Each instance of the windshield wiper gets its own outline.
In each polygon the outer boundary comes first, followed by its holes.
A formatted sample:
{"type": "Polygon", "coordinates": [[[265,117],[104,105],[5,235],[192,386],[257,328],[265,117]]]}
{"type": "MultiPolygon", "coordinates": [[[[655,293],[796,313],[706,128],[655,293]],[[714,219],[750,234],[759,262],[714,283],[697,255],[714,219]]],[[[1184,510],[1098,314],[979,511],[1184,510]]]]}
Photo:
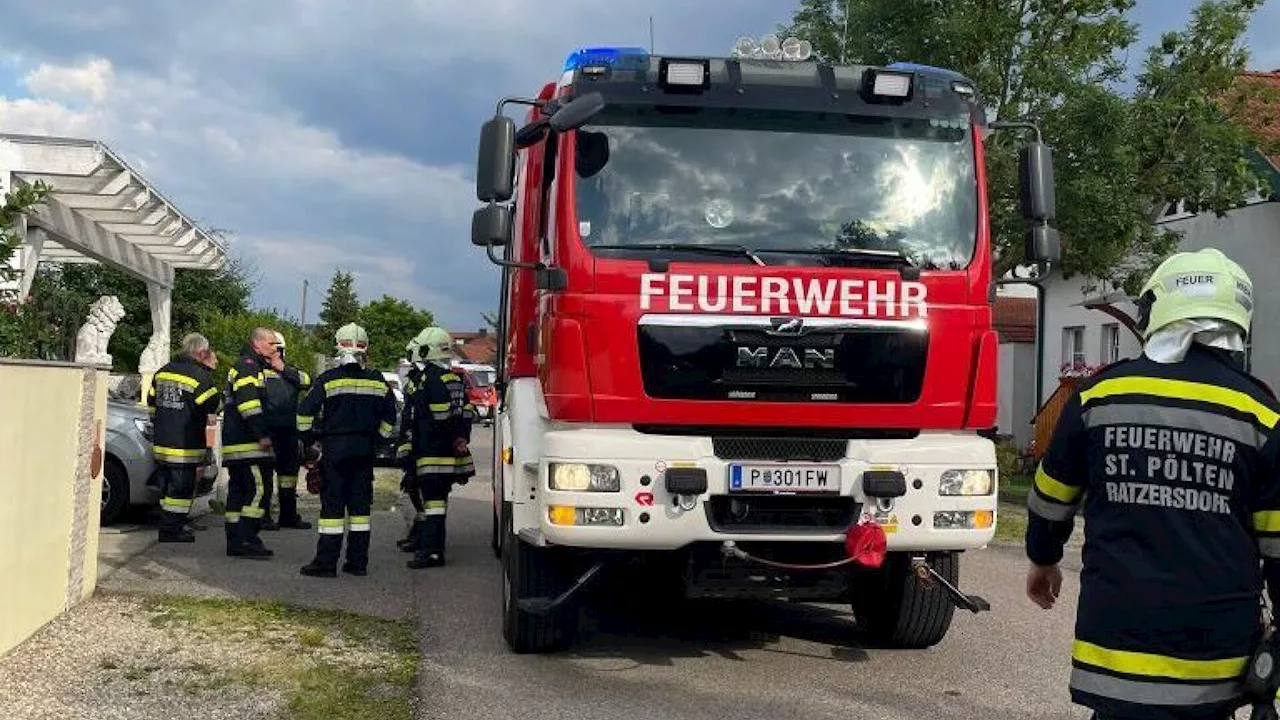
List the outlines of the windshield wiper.
{"type": "Polygon", "coordinates": [[[751,249],[742,245],[718,243],[714,244],[684,243],[635,243],[631,244],[605,245],[592,246],[594,250],[606,249],[671,251],[688,252],[719,255],[726,255],[746,257],[758,265],[763,266],[767,264],[751,249]]]}
{"type": "Polygon", "coordinates": [[[846,248],[758,248],[755,252],[818,256],[829,261],[836,259],[888,264],[897,266],[902,277],[909,280],[918,279],[921,266],[909,256],[899,249],[884,250],[850,247],[846,248]]]}
{"type": "Polygon", "coordinates": [[[846,248],[759,248],[754,252],[767,253],[810,255],[825,257],[847,257],[872,261],[889,262],[914,267],[917,263],[900,250],[882,250],[851,247],[846,248]]]}

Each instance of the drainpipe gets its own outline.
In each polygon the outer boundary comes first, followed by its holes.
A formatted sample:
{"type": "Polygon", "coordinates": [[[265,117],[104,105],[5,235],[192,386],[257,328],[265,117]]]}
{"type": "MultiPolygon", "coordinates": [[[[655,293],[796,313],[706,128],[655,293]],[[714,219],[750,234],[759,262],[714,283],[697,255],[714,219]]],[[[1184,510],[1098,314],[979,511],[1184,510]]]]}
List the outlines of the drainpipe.
{"type": "Polygon", "coordinates": [[[1045,289],[1042,283],[1032,283],[1036,293],[1037,307],[1036,354],[1036,408],[1044,402],[1043,393],[1044,340],[1045,334],[1045,289]]]}

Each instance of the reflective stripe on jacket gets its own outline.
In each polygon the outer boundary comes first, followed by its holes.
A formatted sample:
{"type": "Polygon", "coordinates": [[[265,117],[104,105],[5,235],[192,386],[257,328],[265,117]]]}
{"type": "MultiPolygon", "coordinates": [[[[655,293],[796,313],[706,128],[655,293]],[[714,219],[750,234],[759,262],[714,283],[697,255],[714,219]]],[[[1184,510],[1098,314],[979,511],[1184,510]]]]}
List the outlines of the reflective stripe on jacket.
{"type": "Polygon", "coordinates": [[[265,361],[251,348],[246,347],[228,373],[226,406],[223,421],[221,454],[224,464],[231,465],[268,461],[273,458],[271,451],[263,449],[258,441],[267,434],[263,404],[263,394],[265,361]]]}
{"type": "Polygon", "coordinates": [[[222,397],[208,368],[189,357],[180,356],[156,371],[145,398],[153,419],[152,449],[154,460],[162,465],[197,465],[205,458],[208,444],[206,430],[208,416],[218,411],[222,397]]]}
{"type": "Polygon", "coordinates": [[[1222,716],[1241,702],[1240,677],[1260,637],[1259,606],[1264,574],[1274,598],[1280,568],[1280,402],[1221,353],[1194,345],[1183,362],[1165,365],[1143,358],[1112,365],[1088,380],[1066,403],[1028,496],[1027,555],[1040,565],[1058,563],[1078,513],[1085,517],[1085,544],[1070,686],[1073,699],[1105,716],[1174,720],[1181,717],[1222,716]]]}

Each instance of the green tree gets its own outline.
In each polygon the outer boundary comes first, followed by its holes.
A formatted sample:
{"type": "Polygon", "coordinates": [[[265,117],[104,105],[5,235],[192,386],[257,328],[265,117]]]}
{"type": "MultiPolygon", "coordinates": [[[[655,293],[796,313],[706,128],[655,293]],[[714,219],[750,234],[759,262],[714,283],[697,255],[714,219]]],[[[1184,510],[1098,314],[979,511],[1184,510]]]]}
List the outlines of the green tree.
{"type": "Polygon", "coordinates": [[[0,206],[0,283],[12,282],[17,276],[11,264],[11,260],[22,241],[18,226],[24,215],[41,202],[52,189],[42,181],[37,181],[30,185],[20,185],[4,195],[3,202],[0,206]]]}
{"type": "Polygon", "coordinates": [[[370,366],[391,370],[404,355],[404,345],[424,328],[434,323],[432,312],[417,309],[411,303],[384,294],[382,297],[367,304],[360,311],[360,322],[369,334],[370,340],[369,360],[370,366]]]}
{"type": "Polygon", "coordinates": [[[499,319],[497,313],[483,312],[481,314],[483,319],[487,325],[493,332],[497,333],[499,329],[499,319]]]}
{"type": "MultiPolygon", "coordinates": [[[[1137,39],[1137,27],[1128,16],[1136,0],[991,0],[983,2],[944,2],[940,0],[803,0],[785,31],[811,40],[820,59],[879,65],[902,60],[950,68],[975,80],[990,115],[1000,120],[1023,119],[1038,123],[1055,152],[1058,219],[1064,247],[1063,271],[1132,284],[1177,243],[1178,235],[1152,226],[1167,205],[1178,200],[1220,214],[1239,204],[1261,181],[1246,161],[1247,147],[1265,144],[1240,123],[1237,77],[1249,58],[1241,39],[1261,0],[1205,0],[1194,11],[1186,30],[1168,34],[1149,51],[1138,74],[1128,78],[1121,57],[1137,39]]],[[[1017,213],[1016,152],[1023,140],[1009,133],[995,133],[985,141],[997,272],[1002,274],[1019,264],[1024,227],[1017,213]]]]}
{"type": "MultiPolygon", "coordinates": [[[[117,269],[101,265],[67,264],[63,265],[42,265],[33,284],[30,305],[44,320],[44,328],[55,357],[70,358],[74,352],[75,335],[85,318],[89,305],[102,295],[116,295],[127,313],[111,337],[109,345],[114,369],[121,372],[135,372],[139,358],[152,333],[150,306],[145,282],[117,269]]],[[[231,316],[248,310],[252,286],[250,279],[252,264],[233,252],[226,263],[216,271],[176,269],[171,306],[171,339],[175,346],[185,333],[201,330],[207,319],[231,316]]]]}
{"type": "Polygon", "coordinates": [[[314,375],[319,374],[315,356],[326,354],[327,346],[318,345],[314,338],[303,332],[297,324],[282,317],[277,312],[270,310],[253,310],[226,315],[212,315],[205,320],[200,330],[210,341],[210,345],[218,354],[219,366],[215,373],[220,382],[225,381],[226,373],[248,342],[250,334],[255,327],[266,327],[280,332],[286,339],[286,357],[288,362],[314,375]]]}
{"type": "MultiPolygon", "coordinates": [[[[52,354],[52,347],[44,331],[44,320],[41,313],[23,298],[18,298],[16,291],[4,290],[0,292],[0,356],[48,359],[52,354]]],[[[20,185],[4,195],[0,210],[0,284],[8,284],[18,279],[11,262],[22,240],[18,228],[24,214],[40,203],[50,190],[44,182],[38,181],[30,185],[20,185]]]]}
{"type": "Polygon", "coordinates": [[[316,329],[318,342],[331,343],[338,328],[344,325],[358,320],[361,309],[354,286],[354,279],[351,273],[340,270],[336,270],[323,302],[319,315],[320,323],[316,329]]]}

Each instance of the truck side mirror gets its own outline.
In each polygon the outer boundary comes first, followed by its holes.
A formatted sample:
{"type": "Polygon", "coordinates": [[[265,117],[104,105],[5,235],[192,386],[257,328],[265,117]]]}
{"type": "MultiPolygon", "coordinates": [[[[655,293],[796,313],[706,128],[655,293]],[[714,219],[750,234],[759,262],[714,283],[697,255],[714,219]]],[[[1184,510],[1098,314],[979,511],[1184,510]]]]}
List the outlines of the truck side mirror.
{"type": "Polygon", "coordinates": [[[1019,173],[1021,210],[1024,218],[1036,223],[1046,223],[1054,219],[1056,211],[1052,150],[1042,142],[1034,141],[1026,145],[1021,151],[1019,161],[1019,173]]]}
{"type": "Polygon", "coordinates": [[[471,237],[473,245],[484,247],[494,246],[499,247],[508,245],[511,240],[512,211],[509,205],[490,204],[475,211],[473,215],[471,231],[471,237]]]}
{"type": "Polygon", "coordinates": [[[514,178],[515,126],[514,121],[503,115],[498,115],[485,122],[482,128],[478,152],[476,186],[477,199],[485,203],[505,202],[511,199],[514,189],[514,178]]]}
{"type": "Polygon", "coordinates": [[[549,119],[550,127],[557,132],[563,132],[581,127],[604,108],[605,104],[603,96],[598,92],[590,92],[574,98],[559,108],[549,119]]]}
{"type": "Polygon", "coordinates": [[[1027,262],[1034,264],[1046,262],[1057,264],[1061,256],[1059,231],[1043,223],[1036,223],[1029,228],[1026,241],[1025,256],[1027,262]]]}

